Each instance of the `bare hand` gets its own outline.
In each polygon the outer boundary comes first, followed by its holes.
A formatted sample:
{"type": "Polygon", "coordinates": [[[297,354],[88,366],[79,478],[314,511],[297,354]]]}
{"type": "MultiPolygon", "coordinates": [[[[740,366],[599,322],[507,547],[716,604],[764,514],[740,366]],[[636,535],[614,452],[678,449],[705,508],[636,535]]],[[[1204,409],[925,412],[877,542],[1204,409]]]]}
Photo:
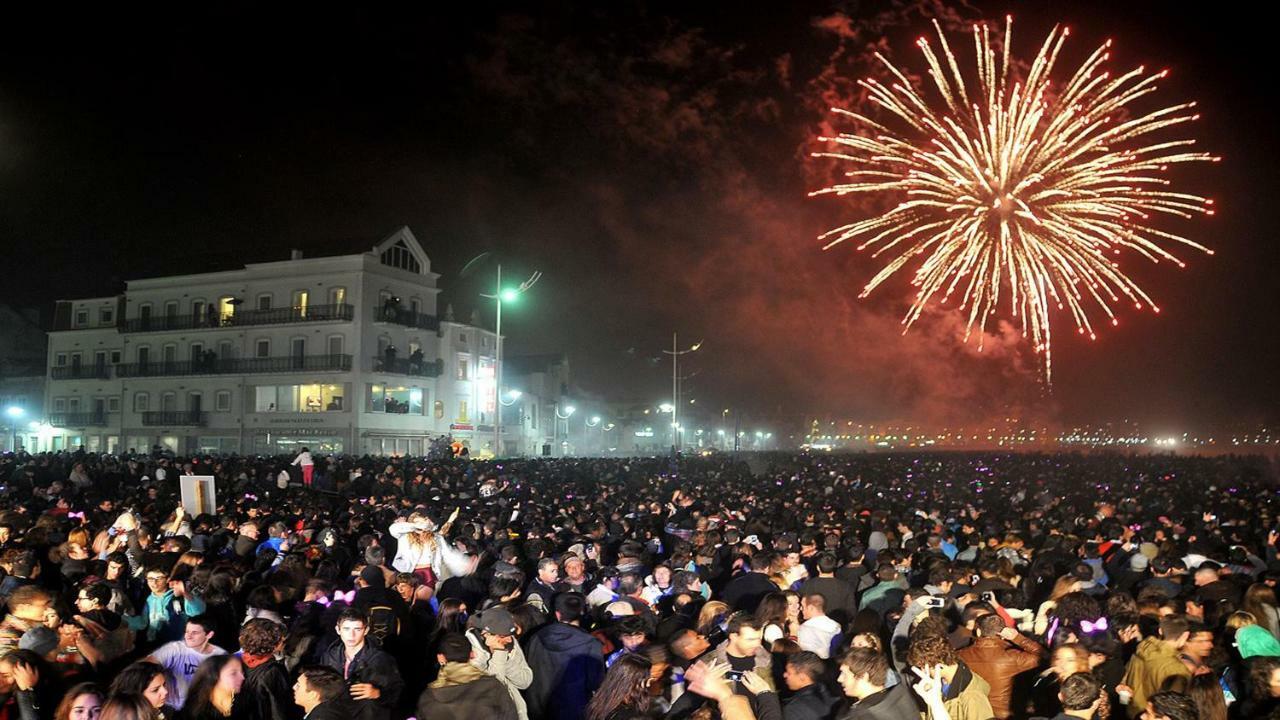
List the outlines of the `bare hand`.
{"type": "Polygon", "coordinates": [[[1002,639],[1012,642],[1020,635],[1014,628],[1009,627],[1005,627],[1000,630],[999,635],[1002,639]]]}
{"type": "Polygon", "coordinates": [[[375,686],[369,683],[358,683],[352,685],[350,689],[352,698],[356,700],[375,700],[379,699],[381,694],[379,689],[375,686]]]}
{"type": "Polygon", "coordinates": [[[719,702],[733,695],[732,687],[725,679],[725,675],[729,669],[729,665],[712,660],[695,663],[686,673],[685,677],[689,691],[719,702]]]}
{"type": "Polygon", "coordinates": [[[28,691],[34,688],[37,684],[39,680],[39,674],[37,668],[26,662],[20,660],[13,664],[12,671],[13,679],[19,690],[28,691]]]}
{"type": "Polygon", "coordinates": [[[942,694],[941,665],[923,670],[912,666],[911,671],[920,679],[912,686],[916,693],[924,700],[927,705],[942,705],[942,694]]]}
{"type": "Polygon", "coordinates": [[[742,674],[742,683],[745,688],[754,695],[758,695],[762,693],[772,692],[772,690],[766,682],[753,671],[742,674]]]}
{"type": "Polygon", "coordinates": [[[447,520],[446,524],[450,524],[454,522],[458,517],[460,512],[460,508],[455,508],[447,520]]]}

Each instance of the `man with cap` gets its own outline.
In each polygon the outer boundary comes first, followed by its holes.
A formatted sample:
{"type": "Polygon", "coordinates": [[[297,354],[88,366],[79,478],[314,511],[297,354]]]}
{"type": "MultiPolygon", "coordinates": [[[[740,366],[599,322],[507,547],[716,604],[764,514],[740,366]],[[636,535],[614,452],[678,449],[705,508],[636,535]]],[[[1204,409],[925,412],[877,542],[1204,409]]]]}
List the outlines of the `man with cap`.
{"type": "Polygon", "coordinates": [[[533,673],[515,636],[517,630],[513,617],[507,609],[500,607],[492,607],[476,616],[465,634],[472,647],[471,664],[499,680],[507,689],[515,706],[519,720],[528,720],[527,706],[520,692],[529,687],[533,679],[533,673]]]}

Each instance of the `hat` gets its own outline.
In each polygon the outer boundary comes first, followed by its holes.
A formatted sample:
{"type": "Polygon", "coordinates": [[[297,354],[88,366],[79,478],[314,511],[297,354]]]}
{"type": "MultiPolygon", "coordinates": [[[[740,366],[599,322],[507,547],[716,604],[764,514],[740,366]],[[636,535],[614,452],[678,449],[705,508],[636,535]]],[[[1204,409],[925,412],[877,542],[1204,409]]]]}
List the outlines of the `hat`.
{"type": "Polygon", "coordinates": [[[516,626],[510,611],[500,607],[494,607],[484,611],[479,615],[478,622],[479,627],[485,632],[496,635],[513,635],[516,631],[516,626]]]}
{"type": "Polygon", "coordinates": [[[609,603],[605,609],[607,615],[614,617],[630,616],[635,614],[635,610],[630,603],[620,600],[609,603]]]}
{"type": "Polygon", "coordinates": [[[360,571],[360,577],[366,584],[376,587],[385,587],[385,576],[380,566],[374,565],[367,565],[360,571]]]}
{"type": "Polygon", "coordinates": [[[1235,637],[1235,643],[1240,652],[1242,658],[1247,659],[1254,656],[1264,656],[1273,657],[1280,656],[1280,644],[1270,632],[1260,625],[1248,625],[1237,630],[1235,637]]]}
{"type": "Polygon", "coordinates": [[[44,625],[37,625],[26,631],[19,640],[19,649],[31,651],[40,656],[44,656],[58,647],[59,639],[58,635],[55,631],[44,625]]]}
{"type": "Polygon", "coordinates": [[[1154,559],[1159,553],[1159,549],[1155,544],[1148,542],[1144,542],[1139,545],[1139,553],[1144,556],[1149,560],[1154,559]]]}

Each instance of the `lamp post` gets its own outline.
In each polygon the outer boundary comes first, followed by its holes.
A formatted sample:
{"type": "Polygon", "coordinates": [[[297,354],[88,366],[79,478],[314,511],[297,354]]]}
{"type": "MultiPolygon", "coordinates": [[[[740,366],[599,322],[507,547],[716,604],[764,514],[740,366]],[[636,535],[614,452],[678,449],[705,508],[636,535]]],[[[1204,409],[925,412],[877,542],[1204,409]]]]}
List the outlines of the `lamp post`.
{"type": "MultiPolygon", "coordinates": [[[[567,405],[563,416],[560,412],[559,403],[555,403],[554,406],[555,415],[558,419],[566,421],[566,439],[565,443],[567,444],[569,437],[569,426],[567,421],[574,413],[577,409],[572,405],[567,405]]],[[[553,443],[557,438],[559,421],[557,420],[553,433],[553,443]]],[[[563,457],[563,449],[562,454],[563,457]]]]}
{"type": "MultiPolygon", "coordinates": [[[[495,291],[491,294],[481,293],[481,297],[494,300],[496,309],[495,336],[495,398],[500,404],[503,373],[502,356],[502,306],[504,302],[515,302],[521,295],[529,290],[541,277],[541,272],[535,271],[523,282],[515,288],[504,288],[502,282],[502,267],[499,262],[496,267],[495,291]]],[[[494,425],[494,458],[498,457],[501,451],[501,416],[500,405],[496,403],[494,425]]],[[[474,258],[465,265],[459,276],[465,276],[472,266],[486,259],[491,254],[486,252],[474,258]]]]}
{"type": "MultiPolygon", "coordinates": [[[[515,405],[519,401],[523,394],[519,389],[510,389],[505,394],[510,400],[508,401],[503,399],[503,394],[499,392],[497,396],[498,398],[499,406],[497,409],[497,413],[500,419],[502,407],[507,407],[515,405]]],[[[522,411],[519,416],[520,427],[521,427],[520,435],[523,436],[523,422],[524,416],[522,411]]],[[[500,391],[500,387],[497,389],[500,391]]]]}
{"type": "Polygon", "coordinates": [[[702,340],[683,350],[679,349],[677,333],[673,331],[672,349],[662,351],[672,356],[672,405],[673,453],[678,453],[680,449],[678,414],[679,401],[678,374],[678,363],[680,356],[697,351],[701,346],[702,340]]]}

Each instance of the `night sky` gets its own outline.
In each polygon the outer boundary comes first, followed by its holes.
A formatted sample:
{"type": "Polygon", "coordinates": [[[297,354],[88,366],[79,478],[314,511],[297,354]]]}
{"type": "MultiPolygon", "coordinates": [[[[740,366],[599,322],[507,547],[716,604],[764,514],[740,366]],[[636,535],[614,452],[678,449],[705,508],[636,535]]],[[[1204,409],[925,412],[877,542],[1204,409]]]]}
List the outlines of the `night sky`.
{"type": "Polygon", "coordinates": [[[125,279],[230,268],[245,262],[285,259],[295,246],[312,255],[362,251],[401,225],[409,225],[429,252],[446,294],[465,318],[480,287],[455,275],[480,250],[498,251],[510,272],[539,269],[546,275],[521,307],[504,316],[511,352],[568,352],[580,387],[607,397],[657,402],[669,397],[669,365],[654,361],[674,331],[706,345],[688,365],[687,391],[706,407],[734,407],[758,419],[793,420],[809,414],[954,424],[1012,415],[1054,423],[1138,418],[1154,430],[1213,427],[1236,421],[1278,420],[1277,158],[1272,96],[1275,46],[1268,24],[1232,11],[1180,13],[1172,3],[622,3],[424,3],[397,10],[221,5],[204,9],[47,8],[30,17],[8,17],[0,47],[0,232],[5,250],[2,301],[48,309],[54,299],[115,293],[125,279]],[[1016,54],[1030,56],[1056,21],[1072,26],[1060,77],[1109,36],[1116,41],[1111,68],[1169,67],[1156,102],[1200,101],[1202,118],[1193,134],[1224,161],[1178,172],[1180,189],[1216,198],[1218,215],[1169,226],[1216,249],[1215,257],[1181,250],[1188,268],[1128,266],[1163,307],[1160,315],[1125,310],[1093,343],[1073,335],[1069,316],[1055,315],[1054,386],[1046,390],[1014,329],[992,339],[985,354],[959,342],[957,317],[939,312],[903,338],[899,321],[910,294],[906,279],[893,280],[866,301],[856,297],[877,266],[848,247],[822,252],[815,236],[866,211],[848,200],[806,197],[830,178],[830,168],[808,158],[835,105],[857,106],[851,82],[870,71],[869,48],[880,47],[911,71],[924,67],[913,43],[935,15],[956,29],[1013,12],[1016,54]]]}

